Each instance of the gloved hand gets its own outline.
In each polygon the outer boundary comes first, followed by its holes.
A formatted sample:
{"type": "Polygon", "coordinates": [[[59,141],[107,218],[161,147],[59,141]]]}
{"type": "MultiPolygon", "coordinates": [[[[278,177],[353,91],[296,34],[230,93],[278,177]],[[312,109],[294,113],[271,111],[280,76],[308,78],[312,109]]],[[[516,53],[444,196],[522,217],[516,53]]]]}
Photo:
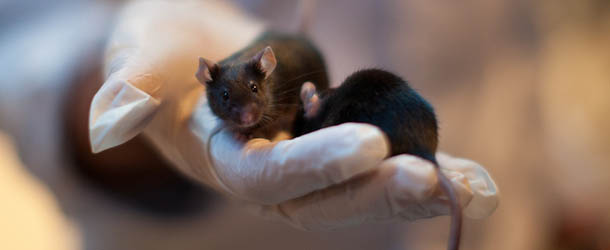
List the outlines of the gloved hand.
{"type": "MultiPolygon", "coordinates": [[[[327,128],[291,140],[276,140],[254,139],[244,143],[234,140],[234,136],[223,130],[211,137],[220,122],[210,111],[202,87],[195,78],[199,56],[219,60],[242,48],[263,30],[263,25],[222,2],[159,2],[144,1],[130,4],[121,15],[114,35],[111,39],[106,62],[109,77],[93,99],[90,115],[90,134],[93,151],[98,152],[121,144],[143,132],[177,168],[194,179],[249,205],[254,211],[263,216],[282,220],[296,227],[307,229],[327,229],[375,221],[412,220],[448,214],[449,210],[446,200],[439,189],[433,166],[424,160],[408,155],[402,155],[383,160],[388,154],[388,143],[381,131],[371,125],[350,123],[327,128]]],[[[471,161],[455,158],[445,154],[437,154],[438,160],[457,192],[470,217],[484,217],[493,212],[497,204],[497,189],[492,179],[482,167],[471,161]]]]}

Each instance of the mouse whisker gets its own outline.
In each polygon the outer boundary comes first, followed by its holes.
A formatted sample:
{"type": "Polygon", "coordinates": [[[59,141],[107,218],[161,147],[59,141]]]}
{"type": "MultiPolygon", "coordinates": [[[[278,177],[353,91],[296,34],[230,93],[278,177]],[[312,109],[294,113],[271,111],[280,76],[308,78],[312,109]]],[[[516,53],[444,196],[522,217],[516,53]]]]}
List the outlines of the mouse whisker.
{"type": "Polygon", "coordinates": [[[288,95],[288,94],[295,93],[295,94],[299,92],[300,90],[300,86],[297,88],[282,90],[280,91],[282,92],[275,92],[276,95],[281,98],[287,98],[287,95],[291,98],[294,96],[292,95],[288,95]]]}
{"type": "Polygon", "coordinates": [[[271,106],[298,106],[301,104],[297,103],[288,103],[278,102],[274,102],[269,104],[271,106]]]}
{"type": "MultiPolygon", "coordinates": [[[[298,76],[284,82],[283,84],[286,84],[292,81],[297,80],[303,77],[309,76],[315,74],[326,72],[326,70],[324,69],[319,69],[321,70],[316,70],[311,72],[302,74],[298,76]]],[[[300,86],[299,87],[300,89],[300,86]]]]}

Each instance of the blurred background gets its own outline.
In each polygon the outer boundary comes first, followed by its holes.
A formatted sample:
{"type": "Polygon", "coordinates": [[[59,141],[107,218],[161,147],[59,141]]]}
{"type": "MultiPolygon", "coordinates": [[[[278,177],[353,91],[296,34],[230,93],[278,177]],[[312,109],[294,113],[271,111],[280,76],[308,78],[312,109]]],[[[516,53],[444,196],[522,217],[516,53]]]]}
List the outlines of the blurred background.
{"type": "MultiPolygon", "coordinates": [[[[337,0],[318,2],[310,33],[326,57],[333,83],[338,84],[351,72],[364,67],[380,67],[397,73],[410,81],[436,108],[441,124],[441,150],[479,162],[489,170],[501,190],[500,206],[492,216],[483,220],[466,220],[462,249],[610,249],[610,80],[610,0],[503,0],[491,1],[337,0]]],[[[121,148],[95,156],[89,154],[86,133],[88,102],[104,80],[100,70],[104,45],[122,1],[65,0],[49,1],[0,1],[0,209],[0,249],[148,249],[159,247],[182,249],[181,244],[200,244],[198,249],[240,249],[239,245],[205,244],[206,239],[243,232],[209,214],[225,214],[241,227],[257,223],[230,209],[218,209],[219,198],[183,179],[167,167],[145,141],[138,139],[121,148]],[[137,243],[147,229],[167,237],[153,244],[137,243]],[[199,230],[185,220],[202,220],[213,229],[199,230]],[[137,218],[146,230],[129,223],[117,224],[112,222],[137,218]]],[[[385,245],[371,244],[368,249],[445,249],[448,217],[396,225],[370,225],[354,230],[365,235],[368,229],[388,234],[385,245]]],[[[287,29],[295,14],[297,1],[263,0],[235,0],[246,12],[279,28],[287,29]]],[[[323,244],[333,245],[332,240],[353,240],[353,231],[309,235],[323,244]]],[[[284,232],[286,227],[277,224],[271,232],[284,232]]]]}

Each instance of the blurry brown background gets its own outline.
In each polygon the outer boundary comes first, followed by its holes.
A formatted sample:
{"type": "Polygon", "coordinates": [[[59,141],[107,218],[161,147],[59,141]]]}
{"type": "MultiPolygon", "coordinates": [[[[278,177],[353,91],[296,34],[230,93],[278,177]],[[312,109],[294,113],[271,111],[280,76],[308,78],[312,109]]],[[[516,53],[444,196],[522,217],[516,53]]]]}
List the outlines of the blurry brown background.
{"type": "MultiPolygon", "coordinates": [[[[441,122],[441,149],[454,155],[472,159],[486,167],[495,179],[501,191],[500,206],[492,216],[483,220],[468,220],[465,225],[465,249],[610,249],[610,97],[610,0],[573,0],[551,1],[502,0],[442,1],[385,0],[367,1],[318,1],[311,34],[326,55],[333,82],[337,84],[354,70],[367,67],[379,67],[391,70],[403,76],[435,106],[441,122]]],[[[0,4],[0,45],[5,53],[19,27],[35,19],[74,5],[73,1],[63,0],[50,5],[47,1],[36,3],[5,2],[0,4]]],[[[446,235],[434,234],[434,230],[445,230],[448,218],[421,221],[407,225],[408,235],[403,245],[417,249],[443,249],[446,235]]],[[[296,1],[264,0],[236,1],[251,13],[287,30],[295,12],[296,1]]],[[[0,189],[22,190],[29,182],[2,182],[0,189]]],[[[24,218],[32,213],[48,211],[47,207],[23,205],[37,209],[22,209],[24,218]]],[[[0,205],[0,218],[22,216],[0,205]]],[[[96,7],[112,9],[119,1],[95,2],[96,7]]],[[[0,177],[9,176],[8,165],[20,163],[1,162],[0,177]]],[[[0,55],[5,60],[17,60],[19,53],[0,55]]],[[[1,112],[12,113],[5,103],[0,100],[1,112]]],[[[0,152],[0,158],[9,158],[10,152],[0,152]]],[[[55,233],[55,228],[38,234],[55,233]]],[[[8,228],[0,225],[0,235],[8,228]]],[[[7,249],[27,249],[18,245],[7,249]]],[[[13,240],[19,245],[28,241],[13,240]]],[[[87,1],[78,1],[78,5],[86,5],[87,1]]],[[[15,204],[22,202],[11,197],[15,204]]],[[[7,242],[0,236],[0,242],[7,242]]]]}

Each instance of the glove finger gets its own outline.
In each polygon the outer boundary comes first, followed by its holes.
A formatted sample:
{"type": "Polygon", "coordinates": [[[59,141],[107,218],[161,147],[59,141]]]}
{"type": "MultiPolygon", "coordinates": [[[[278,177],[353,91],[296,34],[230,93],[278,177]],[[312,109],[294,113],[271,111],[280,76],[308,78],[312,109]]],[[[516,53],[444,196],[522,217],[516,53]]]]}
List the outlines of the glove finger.
{"type": "MultiPolygon", "coordinates": [[[[89,127],[92,150],[95,153],[117,146],[131,139],[141,132],[145,126],[151,119],[161,103],[147,93],[136,87],[132,83],[113,75],[104,84],[94,97],[90,108],[89,127]]],[[[133,80],[136,84],[150,84],[151,78],[147,77],[138,77],[133,80]]]]}
{"type": "MultiPolygon", "coordinates": [[[[441,192],[437,184],[437,180],[434,166],[426,161],[410,155],[399,155],[384,161],[378,168],[371,172],[342,184],[309,194],[303,197],[273,206],[260,207],[258,213],[270,217],[280,219],[296,227],[308,230],[325,230],[371,222],[379,222],[388,221],[398,218],[412,220],[448,214],[449,210],[447,200],[439,198],[441,192]]],[[[468,186],[464,184],[466,178],[451,178],[453,186],[457,189],[461,199],[469,202],[469,195],[468,186]]]]}
{"type": "Polygon", "coordinates": [[[213,138],[211,152],[214,159],[216,175],[218,179],[228,191],[239,198],[261,204],[275,204],[307,194],[347,180],[357,175],[375,168],[388,155],[388,146],[386,138],[378,128],[364,124],[349,123],[323,129],[294,139],[277,142],[272,142],[262,139],[251,140],[244,145],[238,145],[230,133],[220,133],[217,138],[213,138]]]}
{"type": "Polygon", "coordinates": [[[481,219],[487,217],[493,213],[497,207],[499,202],[499,189],[487,171],[482,166],[475,162],[470,160],[452,157],[444,153],[437,153],[437,159],[442,169],[448,171],[445,173],[450,174],[450,172],[459,173],[465,177],[468,181],[473,197],[464,210],[466,216],[473,219],[481,219]]]}

